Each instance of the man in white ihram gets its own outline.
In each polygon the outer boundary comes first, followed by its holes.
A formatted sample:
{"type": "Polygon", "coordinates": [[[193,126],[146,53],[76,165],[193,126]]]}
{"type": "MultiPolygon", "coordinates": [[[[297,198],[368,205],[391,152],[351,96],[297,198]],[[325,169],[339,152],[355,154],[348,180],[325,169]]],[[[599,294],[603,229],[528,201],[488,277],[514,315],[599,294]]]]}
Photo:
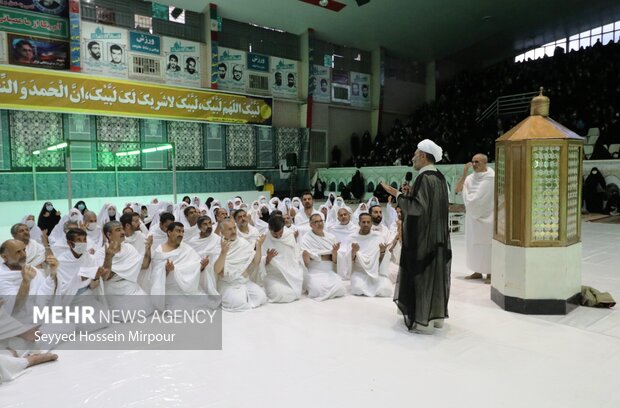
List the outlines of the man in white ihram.
{"type": "Polygon", "coordinates": [[[309,297],[317,301],[322,301],[333,298],[340,297],[345,295],[345,289],[341,278],[336,272],[336,266],[342,255],[339,255],[340,244],[334,236],[324,231],[324,222],[321,214],[315,213],[310,216],[309,222],[311,230],[302,237],[300,245],[303,252],[304,263],[308,269],[306,285],[309,297]]]}
{"type": "Polygon", "coordinates": [[[301,251],[296,241],[295,234],[285,227],[283,216],[272,216],[269,221],[269,230],[263,244],[263,261],[261,265],[261,270],[264,274],[263,282],[269,301],[276,303],[288,303],[297,300],[301,297],[305,267],[302,260],[301,251]]]}
{"type": "Polygon", "coordinates": [[[221,248],[221,237],[213,232],[212,219],[208,216],[200,216],[197,221],[197,225],[199,229],[199,235],[187,242],[196,252],[199,256],[201,260],[202,273],[201,284],[202,289],[209,295],[220,295],[217,291],[217,281],[214,270],[215,261],[219,256],[221,248]]]}
{"type": "Polygon", "coordinates": [[[258,307],[267,302],[267,297],[264,289],[249,278],[256,276],[256,269],[261,261],[262,245],[265,237],[261,236],[256,242],[256,248],[246,240],[237,236],[237,227],[233,220],[225,219],[220,222],[222,237],[220,254],[214,265],[214,270],[218,278],[218,291],[222,297],[222,309],[229,311],[243,311],[258,307]]]}
{"type": "Polygon", "coordinates": [[[36,267],[41,267],[45,261],[46,257],[46,251],[44,246],[34,240],[30,239],[30,228],[25,224],[19,223],[12,226],[10,230],[13,239],[23,242],[26,246],[26,263],[36,267]]]}
{"type": "Polygon", "coordinates": [[[465,222],[466,256],[466,263],[468,268],[475,272],[465,279],[482,279],[486,273],[485,283],[490,284],[491,280],[491,250],[493,231],[494,197],[494,170],[487,167],[487,157],[483,154],[476,154],[470,163],[465,164],[463,174],[457,184],[455,191],[458,193],[462,192],[463,201],[466,207],[465,222]],[[473,168],[474,173],[467,175],[469,168],[473,168]]]}
{"type": "Polygon", "coordinates": [[[115,310],[143,311],[146,315],[150,315],[154,309],[147,293],[138,285],[138,277],[143,264],[143,259],[134,247],[124,242],[125,234],[119,221],[110,221],[103,226],[103,232],[107,245],[99,249],[95,255],[101,265],[102,262],[106,273],[103,277],[104,292],[110,309],[115,310]]]}
{"type": "Polygon", "coordinates": [[[151,283],[151,296],[156,307],[161,310],[166,309],[173,309],[177,307],[208,307],[207,297],[200,287],[201,267],[202,269],[201,259],[191,246],[183,242],[184,230],[183,223],[174,222],[168,225],[168,240],[155,249],[152,260],[151,283]]]}
{"type": "Polygon", "coordinates": [[[359,217],[359,232],[355,234],[351,237],[351,250],[350,255],[352,260],[351,283],[351,293],[355,295],[362,295],[372,297],[377,296],[382,297],[392,295],[392,287],[389,277],[389,268],[391,252],[388,249],[388,244],[384,243],[384,237],[378,232],[371,230],[373,224],[371,215],[363,212],[359,217]]]}

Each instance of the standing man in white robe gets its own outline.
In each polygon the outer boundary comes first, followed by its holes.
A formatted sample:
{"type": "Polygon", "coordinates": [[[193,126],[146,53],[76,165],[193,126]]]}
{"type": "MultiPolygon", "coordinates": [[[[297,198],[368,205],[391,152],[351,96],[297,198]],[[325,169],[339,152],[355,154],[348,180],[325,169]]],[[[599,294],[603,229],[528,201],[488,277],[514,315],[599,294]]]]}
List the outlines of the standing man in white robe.
{"type": "Polygon", "coordinates": [[[257,228],[249,224],[248,216],[245,210],[239,209],[233,212],[233,218],[237,226],[238,231],[237,232],[238,236],[247,240],[250,244],[255,245],[257,241],[261,235],[257,228]]]}
{"type": "Polygon", "coordinates": [[[310,216],[309,224],[312,230],[304,235],[300,245],[303,252],[304,263],[308,269],[305,285],[307,289],[309,297],[317,301],[321,301],[345,295],[345,289],[341,278],[336,272],[336,266],[339,260],[339,253],[340,245],[334,236],[324,231],[324,222],[321,214],[315,213],[310,216]]]}
{"type": "Polygon", "coordinates": [[[138,284],[138,278],[144,260],[131,245],[124,243],[125,234],[119,221],[110,221],[104,225],[103,231],[107,244],[98,251],[96,256],[107,272],[104,277],[104,292],[110,308],[116,310],[144,311],[145,315],[150,315],[154,309],[148,295],[138,284]]]}
{"type": "Polygon", "coordinates": [[[265,274],[263,281],[267,296],[271,302],[278,303],[288,303],[297,300],[301,297],[305,267],[303,262],[300,248],[297,243],[293,232],[284,227],[284,219],[280,216],[272,216],[269,221],[269,232],[266,236],[263,246],[263,260],[260,267],[264,267],[265,274]]]}
{"type": "Polygon", "coordinates": [[[351,255],[352,261],[351,284],[351,293],[355,295],[362,295],[372,297],[376,296],[381,297],[390,296],[392,293],[392,285],[389,279],[389,269],[391,253],[388,249],[388,245],[383,242],[383,237],[377,232],[371,231],[372,223],[372,217],[368,214],[364,213],[359,216],[359,232],[355,234],[351,237],[351,255]]]}
{"type": "Polygon", "coordinates": [[[200,287],[201,267],[201,259],[191,246],[183,242],[184,228],[183,223],[175,222],[168,225],[168,240],[155,249],[152,262],[151,280],[151,294],[153,302],[159,310],[168,309],[174,309],[178,307],[208,307],[208,299],[200,287]]]}
{"type": "Polygon", "coordinates": [[[221,237],[213,232],[212,221],[209,216],[202,216],[198,218],[197,225],[200,232],[198,236],[188,242],[188,245],[192,246],[201,259],[201,266],[202,272],[201,287],[208,295],[220,295],[217,291],[217,279],[214,270],[214,264],[220,254],[221,248],[221,237]]]}
{"type": "Polygon", "coordinates": [[[41,267],[45,261],[46,257],[46,251],[43,245],[30,238],[30,230],[26,224],[19,223],[12,226],[10,230],[13,239],[18,240],[24,243],[26,247],[26,263],[36,267],[41,267]]]}
{"type": "Polygon", "coordinates": [[[494,180],[495,174],[493,169],[487,167],[487,157],[483,154],[477,154],[472,157],[472,162],[465,164],[463,174],[459,180],[455,189],[457,193],[462,192],[463,201],[466,207],[465,222],[466,260],[467,267],[475,272],[465,279],[482,279],[486,273],[485,283],[491,284],[491,249],[493,233],[494,193],[494,180]],[[469,168],[473,168],[475,172],[467,176],[469,168]]]}
{"type": "Polygon", "coordinates": [[[230,219],[226,219],[220,222],[222,233],[221,252],[213,267],[218,278],[218,291],[222,297],[222,309],[229,311],[243,311],[258,307],[266,303],[267,299],[264,289],[250,279],[250,275],[255,276],[255,271],[261,261],[262,243],[266,237],[262,236],[256,241],[256,249],[246,240],[237,236],[236,224],[230,219]]]}

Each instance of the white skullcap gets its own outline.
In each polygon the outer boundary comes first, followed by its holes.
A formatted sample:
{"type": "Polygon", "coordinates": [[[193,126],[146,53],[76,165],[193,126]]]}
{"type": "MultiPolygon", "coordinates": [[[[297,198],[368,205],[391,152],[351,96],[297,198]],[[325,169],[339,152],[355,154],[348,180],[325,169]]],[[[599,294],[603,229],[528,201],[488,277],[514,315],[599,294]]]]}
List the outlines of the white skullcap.
{"type": "Polygon", "coordinates": [[[441,147],[429,139],[425,139],[419,142],[417,146],[420,151],[433,155],[435,162],[441,161],[443,152],[441,147]]]}

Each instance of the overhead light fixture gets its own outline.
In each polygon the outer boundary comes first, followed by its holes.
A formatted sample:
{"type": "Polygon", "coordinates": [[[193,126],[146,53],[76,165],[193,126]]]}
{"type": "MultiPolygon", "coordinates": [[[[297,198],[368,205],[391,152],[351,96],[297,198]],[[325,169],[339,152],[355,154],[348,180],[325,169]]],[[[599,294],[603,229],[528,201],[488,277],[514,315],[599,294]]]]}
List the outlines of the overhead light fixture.
{"type": "Polygon", "coordinates": [[[31,153],[34,155],[40,155],[41,153],[41,151],[40,150],[36,150],[31,153]]]}
{"type": "Polygon", "coordinates": [[[158,149],[155,147],[151,148],[147,148],[141,150],[143,151],[141,152],[146,153],[154,152],[158,149]]]}
{"type": "Polygon", "coordinates": [[[67,147],[68,144],[65,142],[52,146],[48,147],[47,150],[49,151],[53,151],[67,147]]]}
{"type": "Polygon", "coordinates": [[[320,0],[319,3],[319,5],[323,7],[327,7],[328,3],[329,5],[329,0],[320,0]]]}
{"type": "Polygon", "coordinates": [[[156,149],[157,151],[168,150],[173,148],[172,145],[165,145],[163,146],[157,147],[156,149]]]}

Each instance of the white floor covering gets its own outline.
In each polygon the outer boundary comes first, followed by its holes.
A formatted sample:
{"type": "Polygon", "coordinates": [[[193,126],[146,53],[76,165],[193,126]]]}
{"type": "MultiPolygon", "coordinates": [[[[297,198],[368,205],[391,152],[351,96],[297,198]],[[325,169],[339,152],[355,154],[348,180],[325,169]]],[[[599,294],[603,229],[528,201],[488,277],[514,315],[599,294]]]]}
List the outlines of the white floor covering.
{"type": "MultiPolygon", "coordinates": [[[[620,367],[620,310],[579,308],[566,316],[524,316],[503,311],[489,299],[489,285],[462,279],[471,272],[464,267],[464,236],[457,233],[452,236],[454,254],[450,316],[444,329],[431,336],[408,333],[391,299],[373,299],[349,296],[320,303],[307,299],[287,305],[269,305],[250,312],[224,315],[223,350],[170,352],[61,351],[57,362],[33,368],[29,373],[0,387],[0,407],[270,407],[492,407],[620,407],[618,371],[620,367]]],[[[583,223],[583,283],[611,293],[616,300],[620,300],[620,227],[616,225],[583,223]]]]}

